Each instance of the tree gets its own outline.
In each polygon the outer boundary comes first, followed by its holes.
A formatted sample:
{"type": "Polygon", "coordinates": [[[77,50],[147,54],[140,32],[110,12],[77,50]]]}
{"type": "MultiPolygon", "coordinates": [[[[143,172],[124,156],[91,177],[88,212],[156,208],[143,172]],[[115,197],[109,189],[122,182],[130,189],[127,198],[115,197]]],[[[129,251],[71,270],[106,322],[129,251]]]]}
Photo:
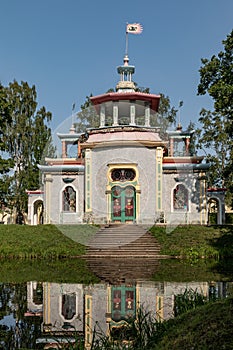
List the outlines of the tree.
{"type": "Polygon", "coordinates": [[[87,129],[92,128],[98,128],[99,126],[99,118],[95,109],[92,105],[90,98],[94,95],[90,94],[90,96],[86,96],[86,100],[85,101],[81,106],[81,110],[77,115],[77,122],[75,123],[75,127],[77,132],[85,132],[87,129]]]}
{"type": "Polygon", "coordinates": [[[14,165],[12,172],[7,175],[10,180],[10,189],[11,193],[10,198],[11,205],[15,208],[17,213],[19,213],[27,209],[27,198],[26,189],[37,189],[39,186],[39,170],[37,166],[42,156],[47,143],[51,135],[51,131],[48,125],[52,117],[51,113],[46,111],[45,106],[37,110],[37,95],[35,86],[30,87],[27,82],[18,83],[15,81],[6,88],[7,101],[11,108],[11,123],[8,123],[4,137],[7,151],[13,161],[14,165]]]}
{"type": "Polygon", "coordinates": [[[168,127],[176,123],[176,118],[178,110],[173,106],[171,108],[170,98],[162,93],[160,93],[160,101],[158,113],[159,118],[157,123],[160,127],[163,134],[164,137],[168,128],[168,127]]]}
{"type": "Polygon", "coordinates": [[[233,30],[227,37],[227,39],[222,41],[224,46],[224,50],[219,53],[218,56],[212,56],[211,60],[205,59],[201,59],[202,65],[199,71],[200,73],[200,82],[198,86],[198,94],[201,95],[208,93],[214,102],[214,108],[217,113],[220,113],[223,118],[225,118],[228,123],[226,126],[226,132],[232,135],[233,129],[233,30]]]}
{"type": "Polygon", "coordinates": [[[6,150],[7,150],[5,141],[4,136],[6,132],[7,127],[12,124],[11,123],[11,115],[10,106],[7,100],[7,97],[6,90],[0,83],[0,209],[4,214],[5,207],[7,202],[7,198],[8,188],[9,185],[6,180],[6,175],[5,175],[10,169],[13,165],[12,159],[8,158],[7,159],[6,150]]]}
{"type": "Polygon", "coordinates": [[[219,53],[218,56],[212,56],[211,60],[205,59],[201,59],[202,65],[199,71],[200,73],[200,82],[198,86],[198,95],[203,95],[208,93],[213,100],[214,104],[214,110],[210,111],[202,109],[199,120],[202,126],[198,131],[199,135],[199,148],[205,148],[207,153],[207,159],[210,163],[209,182],[209,186],[226,186],[228,190],[227,196],[229,201],[232,201],[232,177],[233,169],[232,165],[233,159],[233,154],[232,150],[233,146],[232,136],[233,132],[233,30],[222,43],[224,44],[224,50],[219,53]]]}
{"type": "Polygon", "coordinates": [[[205,147],[206,157],[207,155],[207,160],[210,164],[209,179],[209,185],[214,186],[223,187],[227,185],[229,181],[229,176],[227,179],[225,176],[225,171],[226,167],[230,160],[230,153],[232,145],[232,141],[229,137],[226,132],[227,124],[225,117],[220,114],[216,112],[211,112],[207,110],[203,109],[200,113],[201,116],[198,121],[202,124],[202,128],[197,130],[199,138],[198,139],[198,148],[202,148],[205,147]]]}

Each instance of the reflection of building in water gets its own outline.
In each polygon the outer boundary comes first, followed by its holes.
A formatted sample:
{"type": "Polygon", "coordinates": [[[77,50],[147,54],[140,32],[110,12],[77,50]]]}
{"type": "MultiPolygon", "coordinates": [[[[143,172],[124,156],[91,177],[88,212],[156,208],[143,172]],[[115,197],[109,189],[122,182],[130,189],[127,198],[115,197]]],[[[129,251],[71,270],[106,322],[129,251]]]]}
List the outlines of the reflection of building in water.
{"type": "MultiPolygon", "coordinates": [[[[43,283],[43,312],[42,335],[37,341],[38,344],[49,342],[52,336],[62,342],[69,336],[70,342],[75,341],[75,337],[74,332],[82,337],[85,341],[86,348],[89,349],[92,341],[94,328],[97,332],[104,332],[104,334],[117,334],[128,319],[136,316],[137,308],[142,307],[142,309],[152,314],[157,320],[162,321],[170,318],[174,316],[174,311],[176,295],[182,294],[187,290],[191,290],[201,294],[208,298],[222,297],[226,297],[228,285],[226,282],[199,282],[185,283],[141,281],[136,283],[119,285],[101,284],[90,285],[76,284],[43,283]]],[[[28,294],[27,298],[29,311],[42,308],[42,304],[37,304],[39,300],[35,291],[41,288],[40,284],[29,282],[27,290],[28,294]]]]}
{"type": "Polygon", "coordinates": [[[43,283],[37,282],[30,282],[28,283],[27,284],[27,304],[28,310],[25,316],[42,316],[43,302],[43,283]]]}

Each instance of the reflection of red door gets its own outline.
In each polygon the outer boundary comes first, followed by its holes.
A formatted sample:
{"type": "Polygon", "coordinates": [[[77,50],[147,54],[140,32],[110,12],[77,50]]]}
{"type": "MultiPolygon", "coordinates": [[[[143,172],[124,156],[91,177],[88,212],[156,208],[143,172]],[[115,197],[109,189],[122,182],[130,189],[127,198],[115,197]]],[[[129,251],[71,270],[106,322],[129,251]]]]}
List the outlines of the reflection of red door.
{"type": "Polygon", "coordinates": [[[135,205],[135,190],[133,186],[119,187],[121,186],[114,186],[112,189],[112,194],[111,203],[112,201],[111,210],[112,210],[111,215],[113,221],[119,221],[123,222],[127,221],[131,221],[135,220],[135,214],[136,210],[135,205]]]}
{"type": "Polygon", "coordinates": [[[112,302],[111,307],[112,319],[117,322],[123,319],[130,318],[135,316],[136,295],[136,291],[135,286],[130,287],[123,285],[119,286],[112,286],[112,302]]]}

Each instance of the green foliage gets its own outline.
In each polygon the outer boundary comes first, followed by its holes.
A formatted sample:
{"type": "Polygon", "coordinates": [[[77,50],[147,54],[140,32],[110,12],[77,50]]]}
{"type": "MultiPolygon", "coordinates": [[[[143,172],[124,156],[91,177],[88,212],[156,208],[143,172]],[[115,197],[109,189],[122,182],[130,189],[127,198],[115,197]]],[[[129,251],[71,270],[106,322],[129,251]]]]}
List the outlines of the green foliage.
{"type": "Polygon", "coordinates": [[[233,213],[227,213],[225,214],[226,216],[226,224],[231,224],[232,226],[233,222],[233,213]]]}
{"type": "Polygon", "coordinates": [[[161,246],[161,254],[186,258],[192,263],[201,258],[211,258],[228,257],[233,256],[232,248],[233,242],[233,228],[230,226],[219,226],[211,227],[195,225],[191,226],[178,226],[170,233],[166,233],[166,228],[154,226],[149,230],[156,238],[161,246]],[[223,238],[227,236],[229,240],[229,244],[223,247],[222,242],[223,238]]]}
{"type": "Polygon", "coordinates": [[[233,307],[233,302],[232,298],[224,300],[219,300],[215,302],[210,302],[193,310],[191,310],[173,319],[166,321],[167,327],[161,340],[150,349],[152,350],[167,350],[174,349],[172,350],[189,349],[233,349],[233,343],[232,333],[233,321],[232,317],[233,307]]]}
{"type": "Polygon", "coordinates": [[[233,58],[233,30],[223,42],[224,48],[218,55],[214,55],[210,60],[206,59],[202,59],[202,65],[200,69],[200,82],[198,86],[198,94],[201,95],[208,93],[213,100],[214,104],[214,112],[203,109],[200,114],[201,116],[199,120],[202,126],[199,130],[199,148],[203,147],[208,149],[207,154],[207,159],[211,165],[209,173],[209,186],[225,186],[228,188],[227,201],[233,208],[233,199],[232,195],[233,185],[233,150],[233,142],[232,138],[233,132],[233,76],[232,72],[233,58]]]}
{"type": "Polygon", "coordinates": [[[197,147],[206,151],[206,159],[210,164],[210,168],[207,174],[208,176],[208,185],[212,187],[213,186],[227,187],[231,184],[233,179],[232,174],[226,174],[226,170],[228,165],[231,160],[231,152],[233,145],[233,141],[226,132],[227,127],[228,123],[225,116],[215,112],[211,112],[204,109],[203,108],[200,114],[199,122],[202,124],[202,128],[198,129],[197,133],[199,137],[197,147]]]}
{"type": "Polygon", "coordinates": [[[3,155],[7,150],[5,139],[5,135],[7,130],[11,125],[11,110],[10,105],[7,99],[7,94],[6,89],[0,83],[0,153],[1,151],[0,158],[0,175],[0,210],[4,209],[6,205],[7,201],[8,192],[9,184],[6,180],[6,174],[14,164],[11,158],[8,158],[7,154],[3,155]]]}
{"type": "MultiPolygon", "coordinates": [[[[200,73],[200,82],[198,86],[198,94],[203,95],[207,93],[213,98],[215,111],[223,116],[225,116],[229,123],[233,121],[233,77],[232,73],[233,51],[233,29],[224,41],[223,39],[224,50],[219,53],[218,56],[212,56],[211,60],[206,59],[202,59],[202,66],[199,71],[200,73]]],[[[232,130],[232,125],[229,124],[229,131],[232,130]]]]}
{"type": "Polygon", "coordinates": [[[161,121],[162,131],[166,131],[168,127],[169,126],[176,123],[176,119],[177,111],[174,106],[171,106],[170,102],[170,98],[162,93],[160,93],[160,101],[159,108],[158,112],[161,118],[161,121]]]}
{"type": "Polygon", "coordinates": [[[81,106],[81,110],[77,115],[77,122],[75,123],[75,127],[77,132],[84,132],[88,129],[93,128],[98,128],[99,126],[99,118],[96,110],[91,104],[91,100],[89,99],[93,96],[92,95],[91,93],[90,96],[86,96],[86,100],[85,101],[81,106]]]}
{"type": "Polygon", "coordinates": [[[198,307],[204,305],[208,301],[206,297],[202,294],[197,292],[197,290],[189,289],[186,288],[184,292],[175,296],[174,311],[174,316],[178,316],[190,310],[196,309],[198,307]]]}
{"type": "Polygon", "coordinates": [[[37,95],[35,86],[30,87],[27,82],[18,83],[14,80],[8,87],[4,88],[4,93],[5,99],[0,101],[0,108],[3,108],[10,116],[7,121],[2,134],[2,139],[5,145],[5,152],[10,156],[11,162],[11,170],[3,180],[1,184],[8,183],[8,189],[7,194],[3,188],[4,200],[8,207],[14,208],[18,213],[27,210],[27,200],[26,189],[37,189],[39,186],[39,170],[37,166],[41,159],[45,148],[51,136],[51,131],[48,125],[52,117],[51,113],[46,111],[45,107],[41,107],[38,111],[36,101],[37,95]]]}

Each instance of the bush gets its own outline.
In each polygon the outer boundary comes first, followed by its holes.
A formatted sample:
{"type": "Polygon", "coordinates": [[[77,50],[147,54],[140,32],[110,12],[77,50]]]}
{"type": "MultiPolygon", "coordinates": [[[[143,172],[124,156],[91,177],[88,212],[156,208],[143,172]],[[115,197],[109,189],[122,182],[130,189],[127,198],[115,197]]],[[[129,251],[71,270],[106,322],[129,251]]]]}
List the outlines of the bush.
{"type": "Polygon", "coordinates": [[[233,224],[233,213],[227,213],[225,214],[226,224],[233,224]]]}

